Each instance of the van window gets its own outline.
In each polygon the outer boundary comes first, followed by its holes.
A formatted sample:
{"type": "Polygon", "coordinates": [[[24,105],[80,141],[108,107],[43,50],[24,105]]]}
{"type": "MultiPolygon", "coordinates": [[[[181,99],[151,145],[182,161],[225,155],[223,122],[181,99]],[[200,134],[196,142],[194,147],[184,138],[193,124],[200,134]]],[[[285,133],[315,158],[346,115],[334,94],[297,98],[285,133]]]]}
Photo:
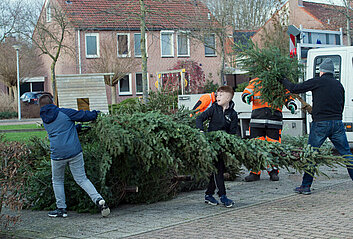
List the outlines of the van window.
{"type": "Polygon", "coordinates": [[[331,55],[327,56],[319,56],[315,57],[314,62],[314,77],[319,77],[319,67],[322,62],[327,58],[329,58],[333,61],[334,65],[335,74],[334,75],[335,79],[339,80],[340,82],[341,76],[341,57],[338,55],[331,55]]]}

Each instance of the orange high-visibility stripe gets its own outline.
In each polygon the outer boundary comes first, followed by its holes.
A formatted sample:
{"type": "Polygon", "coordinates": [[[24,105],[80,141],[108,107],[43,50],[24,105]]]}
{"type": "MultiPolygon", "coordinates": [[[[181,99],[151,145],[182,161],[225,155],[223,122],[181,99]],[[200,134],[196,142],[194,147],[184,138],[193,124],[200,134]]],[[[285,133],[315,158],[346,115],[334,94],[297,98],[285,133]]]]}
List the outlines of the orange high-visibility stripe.
{"type": "Polygon", "coordinates": [[[260,175],[261,173],[261,171],[256,172],[252,171],[249,172],[257,175],[260,175]]]}

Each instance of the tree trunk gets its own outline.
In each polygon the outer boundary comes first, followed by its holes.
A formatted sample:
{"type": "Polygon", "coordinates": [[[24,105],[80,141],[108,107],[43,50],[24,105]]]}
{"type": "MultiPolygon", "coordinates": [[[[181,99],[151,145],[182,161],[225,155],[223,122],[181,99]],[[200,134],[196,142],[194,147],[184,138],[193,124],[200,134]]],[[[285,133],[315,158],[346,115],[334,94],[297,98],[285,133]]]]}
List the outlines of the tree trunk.
{"type": "Polygon", "coordinates": [[[145,20],[146,16],[146,12],[144,0],[139,0],[140,4],[141,12],[140,20],[141,40],[141,48],[142,68],[142,74],[143,94],[143,101],[145,104],[148,100],[148,93],[147,74],[147,63],[146,50],[146,46],[145,42],[146,42],[145,36],[146,32],[146,24],[145,20]]]}
{"type": "Polygon", "coordinates": [[[112,104],[117,104],[117,84],[116,84],[112,86],[112,104]]]}
{"type": "MultiPolygon", "coordinates": [[[[351,36],[350,31],[350,19],[351,18],[347,17],[347,30],[346,28],[347,34],[347,45],[350,46],[351,46],[351,38],[350,34],[351,36]]],[[[347,9],[348,13],[349,15],[349,9],[347,9]]]]}
{"type": "Polygon", "coordinates": [[[225,81],[224,77],[225,77],[224,71],[225,69],[224,65],[225,67],[225,55],[224,42],[222,37],[220,38],[221,52],[221,58],[220,75],[221,80],[220,84],[221,86],[225,85],[225,81]]]}
{"type": "Polygon", "coordinates": [[[55,104],[59,107],[58,101],[57,88],[55,71],[56,61],[53,60],[52,64],[51,65],[51,77],[53,93],[53,96],[55,104]]]}
{"type": "Polygon", "coordinates": [[[17,93],[16,86],[11,86],[9,90],[9,93],[12,98],[12,99],[17,100],[17,93]]]}

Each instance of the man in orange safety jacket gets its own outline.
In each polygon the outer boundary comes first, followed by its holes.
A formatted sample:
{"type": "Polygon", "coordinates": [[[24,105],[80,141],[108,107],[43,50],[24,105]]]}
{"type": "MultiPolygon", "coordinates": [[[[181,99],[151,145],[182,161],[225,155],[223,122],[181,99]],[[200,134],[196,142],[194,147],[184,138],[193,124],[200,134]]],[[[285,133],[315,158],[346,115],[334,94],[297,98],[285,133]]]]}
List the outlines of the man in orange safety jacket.
{"type": "Polygon", "coordinates": [[[204,112],[207,109],[215,102],[216,98],[216,94],[213,92],[209,94],[206,94],[202,95],[198,101],[194,106],[192,110],[196,110],[196,114],[204,112]]]}
{"type": "MultiPolygon", "coordinates": [[[[249,85],[245,88],[241,97],[243,102],[249,104],[253,103],[252,106],[252,111],[250,123],[250,138],[257,138],[263,140],[281,143],[281,133],[283,121],[282,108],[273,109],[267,102],[261,102],[261,98],[260,87],[257,87],[257,84],[259,84],[258,77],[249,82],[249,85]]],[[[279,172],[278,168],[274,167],[268,167],[267,170],[270,176],[270,181],[279,181],[279,172]]],[[[249,182],[254,181],[260,180],[261,171],[257,172],[250,171],[249,175],[245,177],[245,181],[249,182]]],[[[284,105],[294,114],[297,107],[293,98],[290,96],[284,105]]],[[[286,93],[290,94],[289,91],[286,93]]]]}

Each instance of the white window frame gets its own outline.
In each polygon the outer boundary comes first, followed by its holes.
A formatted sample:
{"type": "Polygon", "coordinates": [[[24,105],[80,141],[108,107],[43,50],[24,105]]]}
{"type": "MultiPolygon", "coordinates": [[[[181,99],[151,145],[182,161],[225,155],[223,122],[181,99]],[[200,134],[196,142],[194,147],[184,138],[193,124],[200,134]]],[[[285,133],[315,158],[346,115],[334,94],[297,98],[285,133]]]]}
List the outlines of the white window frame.
{"type": "MultiPolygon", "coordinates": [[[[142,53],[141,55],[137,55],[135,49],[135,35],[140,34],[141,36],[141,33],[134,33],[134,56],[140,58],[142,57],[142,53]]],[[[148,58],[148,50],[147,45],[148,47],[147,40],[147,32],[145,35],[145,41],[146,55],[148,58]]]]}
{"type": "Polygon", "coordinates": [[[174,57],[174,31],[161,31],[160,34],[160,43],[161,57],[174,57]],[[163,55],[162,48],[162,36],[164,33],[168,33],[171,34],[171,45],[172,51],[171,55],[163,55]]]}
{"type": "Polygon", "coordinates": [[[86,58],[99,58],[100,54],[99,55],[100,50],[99,45],[99,33],[85,33],[85,48],[86,58]],[[95,55],[88,55],[87,52],[87,36],[94,36],[96,37],[97,47],[97,54],[95,55]]]}
{"type": "MultiPolygon", "coordinates": [[[[136,72],[135,75],[135,87],[136,95],[142,95],[143,93],[143,91],[139,92],[137,90],[137,79],[136,75],[139,74],[143,75],[142,74],[142,72],[136,72]]],[[[147,72],[147,85],[148,91],[148,93],[150,88],[149,87],[149,75],[147,72]]]]}
{"type": "Polygon", "coordinates": [[[130,55],[130,33],[117,33],[117,56],[120,57],[130,57],[131,53],[130,55]],[[123,54],[119,55],[119,44],[118,37],[121,36],[127,36],[127,44],[128,52],[127,54],[123,54]]]}
{"type": "Polygon", "coordinates": [[[183,32],[181,31],[177,33],[177,42],[176,40],[177,48],[177,57],[190,57],[190,39],[188,35],[187,36],[187,32],[183,32]],[[178,40],[180,35],[186,36],[187,40],[187,49],[188,53],[185,55],[179,55],[179,45],[178,40]]]}
{"type": "Polygon", "coordinates": [[[212,57],[217,56],[216,50],[217,48],[216,34],[215,33],[212,33],[208,35],[213,35],[214,37],[215,42],[214,47],[214,54],[208,54],[207,56],[206,51],[206,44],[204,44],[205,50],[205,57],[212,57]]]}
{"type": "Polygon", "coordinates": [[[120,89],[120,81],[119,79],[118,86],[119,96],[126,95],[132,95],[132,75],[131,73],[127,74],[125,74],[129,76],[129,91],[127,92],[121,92],[120,89]]]}
{"type": "Polygon", "coordinates": [[[49,1],[48,1],[45,7],[46,11],[45,10],[46,16],[46,22],[51,22],[52,18],[51,7],[49,1]]]}

